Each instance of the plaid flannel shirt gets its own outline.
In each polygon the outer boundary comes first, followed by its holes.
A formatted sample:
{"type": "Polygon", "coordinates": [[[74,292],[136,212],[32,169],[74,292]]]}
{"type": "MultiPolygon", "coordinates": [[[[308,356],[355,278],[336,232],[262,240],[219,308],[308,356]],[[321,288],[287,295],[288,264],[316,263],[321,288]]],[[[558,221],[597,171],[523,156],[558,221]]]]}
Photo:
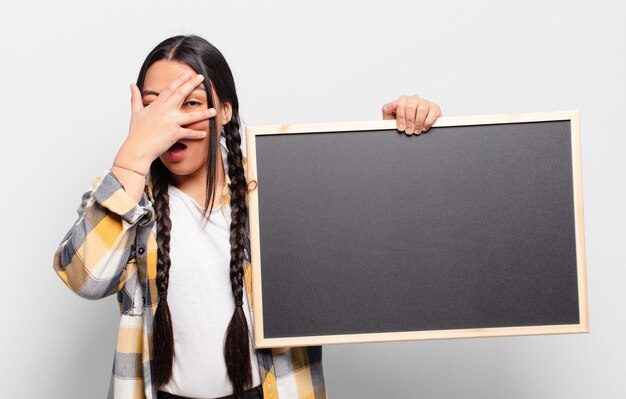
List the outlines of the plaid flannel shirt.
{"type": "MultiPolygon", "coordinates": [[[[156,387],[153,382],[154,364],[152,349],[153,319],[159,301],[156,282],[157,258],[156,229],[156,215],[153,207],[152,184],[149,176],[141,199],[137,203],[128,195],[119,181],[109,169],[105,169],[102,177],[94,177],[91,188],[86,191],[77,210],[78,218],[62,240],[54,254],[53,269],[69,289],[82,297],[93,300],[116,294],[121,315],[114,359],[108,394],[108,399],[156,399],[156,387]]],[[[265,399],[314,399],[327,398],[322,363],[322,346],[263,348],[255,349],[265,399]]],[[[246,240],[246,258],[244,262],[244,279],[249,301],[249,311],[253,314],[251,267],[249,240],[246,240]]],[[[221,210],[230,224],[230,180],[226,172],[226,181],[221,201],[221,210]]],[[[225,141],[223,136],[220,143],[224,170],[228,170],[225,141]]],[[[244,169],[248,169],[244,158],[244,169]]]]}

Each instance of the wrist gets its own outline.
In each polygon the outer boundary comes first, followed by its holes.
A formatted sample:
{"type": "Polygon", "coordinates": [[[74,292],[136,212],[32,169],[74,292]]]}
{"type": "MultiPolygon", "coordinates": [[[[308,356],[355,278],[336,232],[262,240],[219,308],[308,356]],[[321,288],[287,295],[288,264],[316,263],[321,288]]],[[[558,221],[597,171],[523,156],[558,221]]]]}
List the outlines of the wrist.
{"type": "Polygon", "coordinates": [[[146,178],[146,174],[135,169],[126,167],[115,162],[111,165],[111,171],[115,173],[119,173],[119,170],[126,171],[126,173],[130,172],[136,176],[141,178],[144,179],[146,178]]]}
{"type": "Polygon", "coordinates": [[[150,168],[153,159],[125,144],[121,147],[113,161],[113,166],[118,166],[124,169],[135,172],[144,176],[146,176],[150,168]]]}

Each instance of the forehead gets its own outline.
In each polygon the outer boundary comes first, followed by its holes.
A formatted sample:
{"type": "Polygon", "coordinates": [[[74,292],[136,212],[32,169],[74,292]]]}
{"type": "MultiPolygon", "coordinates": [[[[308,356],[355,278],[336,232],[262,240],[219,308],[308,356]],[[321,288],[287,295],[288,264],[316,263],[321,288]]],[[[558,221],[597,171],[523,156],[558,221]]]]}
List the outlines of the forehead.
{"type": "MultiPolygon", "coordinates": [[[[155,62],[147,69],[143,86],[143,91],[151,91],[160,92],[169,84],[178,77],[179,74],[184,71],[190,71],[194,74],[197,72],[188,65],[178,61],[168,60],[160,60],[155,62]]],[[[204,88],[203,83],[199,87],[204,88]]]]}

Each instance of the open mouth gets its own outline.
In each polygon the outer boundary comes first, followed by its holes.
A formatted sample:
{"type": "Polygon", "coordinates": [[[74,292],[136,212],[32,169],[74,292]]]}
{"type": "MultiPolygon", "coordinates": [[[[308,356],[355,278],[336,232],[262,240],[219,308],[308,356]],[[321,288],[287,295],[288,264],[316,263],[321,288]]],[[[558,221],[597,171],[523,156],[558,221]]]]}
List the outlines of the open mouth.
{"type": "Polygon", "coordinates": [[[184,158],[187,152],[187,146],[181,142],[177,142],[171,146],[166,152],[167,157],[172,161],[176,161],[174,162],[180,161],[184,158]]]}
{"type": "Polygon", "coordinates": [[[171,146],[168,150],[169,152],[176,153],[184,150],[188,147],[186,145],[180,142],[176,142],[175,144],[171,146]]]}

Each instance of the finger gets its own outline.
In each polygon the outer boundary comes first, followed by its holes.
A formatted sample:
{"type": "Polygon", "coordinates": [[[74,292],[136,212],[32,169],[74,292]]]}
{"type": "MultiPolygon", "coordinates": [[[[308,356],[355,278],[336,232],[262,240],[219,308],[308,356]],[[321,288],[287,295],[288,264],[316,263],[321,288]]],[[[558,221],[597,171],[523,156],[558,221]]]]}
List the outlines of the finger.
{"type": "Polygon", "coordinates": [[[142,99],[141,94],[136,84],[132,83],[130,84],[131,96],[131,109],[132,113],[134,113],[142,109],[143,109],[143,103],[142,99]]]}
{"type": "Polygon", "coordinates": [[[407,98],[405,96],[401,96],[397,101],[396,116],[396,120],[397,128],[400,132],[405,130],[405,114],[406,102],[407,98]]]}
{"type": "Polygon", "coordinates": [[[177,88],[174,92],[166,101],[173,104],[179,109],[185,99],[192,91],[195,88],[205,79],[203,74],[197,74],[192,78],[190,79],[181,86],[177,88]]]}
{"type": "Polygon", "coordinates": [[[384,120],[388,120],[395,119],[395,114],[397,106],[397,101],[395,100],[391,102],[386,104],[382,107],[382,112],[383,118],[384,120]]]}
{"type": "Polygon", "coordinates": [[[196,122],[214,117],[216,114],[215,108],[205,109],[200,111],[188,112],[181,112],[181,115],[178,120],[178,125],[182,126],[196,122]]]}
{"type": "Polygon", "coordinates": [[[164,101],[168,99],[183,83],[187,82],[192,75],[192,71],[187,70],[180,73],[177,78],[170,82],[166,87],[166,88],[161,91],[156,100],[161,99],[160,101],[164,101]]]}
{"type": "Polygon", "coordinates": [[[183,139],[202,139],[207,136],[207,132],[205,131],[196,130],[185,128],[181,128],[178,132],[177,136],[177,141],[183,139]]]}
{"type": "Polygon", "coordinates": [[[424,132],[428,131],[432,126],[435,122],[440,115],[441,117],[441,112],[439,107],[435,105],[434,105],[432,106],[431,106],[425,121],[424,124],[424,132]]]}
{"type": "Polygon", "coordinates": [[[426,101],[422,100],[417,107],[417,111],[415,119],[415,127],[417,134],[421,133],[422,129],[423,129],[425,120],[430,108],[430,104],[426,101]]]}
{"type": "Polygon", "coordinates": [[[419,98],[415,96],[410,96],[407,101],[405,111],[405,120],[406,128],[405,133],[411,135],[415,130],[415,123],[416,113],[419,102],[419,98]]]}

